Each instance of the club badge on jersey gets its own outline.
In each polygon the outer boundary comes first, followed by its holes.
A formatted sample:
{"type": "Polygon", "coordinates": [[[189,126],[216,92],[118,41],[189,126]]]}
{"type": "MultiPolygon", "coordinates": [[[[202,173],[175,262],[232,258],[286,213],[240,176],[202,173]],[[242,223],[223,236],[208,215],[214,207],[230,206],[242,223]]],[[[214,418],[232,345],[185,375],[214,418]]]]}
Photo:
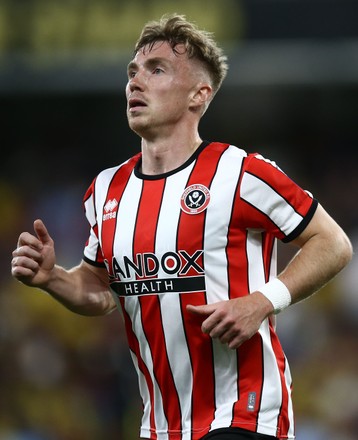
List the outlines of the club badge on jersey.
{"type": "Polygon", "coordinates": [[[202,212],[206,209],[209,204],[210,200],[210,193],[209,189],[205,186],[201,184],[193,184],[186,188],[181,197],[181,208],[185,213],[190,214],[198,214],[202,212]]]}

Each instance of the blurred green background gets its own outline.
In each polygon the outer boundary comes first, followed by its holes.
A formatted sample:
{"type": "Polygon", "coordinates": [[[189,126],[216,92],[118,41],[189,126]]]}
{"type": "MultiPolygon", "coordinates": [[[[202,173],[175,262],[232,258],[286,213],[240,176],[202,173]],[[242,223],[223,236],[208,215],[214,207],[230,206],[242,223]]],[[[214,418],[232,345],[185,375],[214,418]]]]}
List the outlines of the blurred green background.
{"type": "MultiPolygon", "coordinates": [[[[202,138],[232,143],[252,152],[257,151],[272,159],[303,187],[311,191],[345,229],[356,246],[358,239],[358,24],[358,2],[351,0],[130,0],[0,0],[0,143],[1,147],[0,200],[0,440],[138,440],[141,406],[136,379],[126,345],[120,315],[116,313],[102,318],[84,318],[68,312],[43,293],[25,288],[10,278],[11,253],[22,230],[31,230],[34,218],[43,218],[56,242],[58,262],[68,267],[80,261],[88,230],[82,208],[82,196],[94,176],[105,167],[116,165],[140,150],[140,140],[128,129],[125,116],[126,66],[131,57],[134,44],[144,23],[167,12],[183,13],[201,27],[213,32],[230,57],[230,71],[227,79],[201,124],[202,138]]],[[[293,371],[298,440],[356,440],[358,430],[358,303],[357,298],[358,262],[356,256],[351,265],[313,298],[289,309],[279,316],[278,329],[293,371]]],[[[282,266],[292,252],[280,245],[282,266]]]]}

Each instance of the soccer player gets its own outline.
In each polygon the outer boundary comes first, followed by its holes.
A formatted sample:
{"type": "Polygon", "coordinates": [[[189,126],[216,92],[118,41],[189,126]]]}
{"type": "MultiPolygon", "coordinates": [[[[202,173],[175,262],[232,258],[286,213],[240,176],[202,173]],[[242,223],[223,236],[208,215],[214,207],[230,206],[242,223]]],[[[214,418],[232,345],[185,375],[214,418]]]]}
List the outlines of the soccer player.
{"type": "Polygon", "coordinates": [[[86,315],[108,314],[118,307],[123,313],[128,343],[138,377],[144,412],[139,436],[146,439],[177,440],[294,439],[294,427],[290,370],[275,330],[275,315],[290,305],[309,297],[337,274],[351,259],[352,249],[346,234],[316,200],[294,182],[271,161],[255,153],[250,154],[228,143],[202,141],[197,126],[224,79],[228,68],[226,58],[209,33],[200,30],[182,16],[175,14],[147,24],[143,29],[128,67],[127,100],[127,115],[130,128],[141,137],[141,152],[122,164],[105,170],[94,179],[84,197],[84,206],[90,229],[82,262],[68,271],[56,264],[54,242],[41,219],[34,220],[34,233],[21,232],[12,260],[12,275],[26,285],[43,289],[73,312],[86,315]],[[292,243],[298,252],[282,273],[276,274],[276,240],[292,243]]]}

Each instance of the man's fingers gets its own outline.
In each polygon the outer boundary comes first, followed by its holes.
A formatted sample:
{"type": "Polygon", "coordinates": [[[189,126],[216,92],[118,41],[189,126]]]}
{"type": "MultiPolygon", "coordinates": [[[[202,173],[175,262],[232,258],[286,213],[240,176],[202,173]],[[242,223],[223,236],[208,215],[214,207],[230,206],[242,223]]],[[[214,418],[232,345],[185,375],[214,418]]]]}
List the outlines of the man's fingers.
{"type": "Polygon", "coordinates": [[[24,247],[30,247],[39,251],[42,249],[42,244],[37,237],[27,232],[24,232],[20,234],[17,244],[17,248],[14,252],[19,254],[23,254],[24,250],[24,247]]]}
{"type": "Polygon", "coordinates": [[[216,310],[217,308],[215,304],[208,304],[206,305],[200,305],[196,306],[192,305],[187,305],[187,310],[192,313],[205,317],[206,317],[202,324],[202,329],[203,333],[209,334],[215,326],[217,324],[216,320],[213,316],[213,314],[216,310]]]}
{"type": "Polygon", "coordinates": [[[36,233],[38,238],[41,242],[43,244],[47,244],[51,242],[52,240],[49,234],[47,229],[42,220],[38,219],[34,221],[34,229],[36,233]]]}
{"type": "Polygon", "coordinates": [[[256,333],[258,328],[255,323],[251,322],[252,320],[248,314],[247,307],[245,308],[245,303],[248,299],[241,298],[233,300],[204,305],[187,305],[187,310],[203,318],[201,329],[203,333],[207,334],[212,338],[218,339],[222,344],[226,344],[231,349],[236,349],[244,342],[252,337],[256,333]],[[242,307],[238,307],[239,301],[242,307]]]}
{"type": "Polygon", "coordinates": [[[25,255],[34,258],[38,257],[38,255],[33,253],[34,251],[38,252],[42,251],[44,245],[48,245],[53,242],[44,224],[41,220],[37,219],[34,223],[34,230],[36,235],[31,234],[28,232],[24,232],[20,234],[17,244],[17,248],[14,250],[13,254],[14,256],[25,255]]]}
{"type": "Polygon", "coordinates": [[[190,304],[186,307],[189,312],[200,315],[205,316],[207,316],[214,312],[216,309],[216,308],[213,304],[209,305],[199,305],[197,306],[191,305],[190,304]]]}
{"type": "Polygon", "coordinates": [[[21,245],[20,244],[20,240],[18,246],[12,253],[12,254],[14,258],[25,257],[32,259],[37,260],[41,258],[41,250],[42,244],[36,239],[37,240],[32,243],[34,244],[31,244],[31,240],[27,241],[25,245],[25,243],[21,245]]]}
{"type": "Polygon", "coordinates": [[[12,267],[14,272],[17,273],[22,273],[23,275],[27,275],[31,272],[35,271],[38,267],[38,263],[37,262],[34,258],[29,257],[17,256],[19,257],[14,257],[12,261],[12,267]]]}

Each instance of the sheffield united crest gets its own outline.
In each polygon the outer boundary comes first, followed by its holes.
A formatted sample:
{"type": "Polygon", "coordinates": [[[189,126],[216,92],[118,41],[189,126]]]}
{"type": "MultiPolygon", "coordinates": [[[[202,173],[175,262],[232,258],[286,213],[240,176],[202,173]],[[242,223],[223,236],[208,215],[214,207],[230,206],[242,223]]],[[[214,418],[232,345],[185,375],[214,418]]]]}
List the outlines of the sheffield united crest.
{"type": "Polygon", "coordinates": [[[181,197],[181,208],[185,213],[190,214],[197,214],[203,212],[207,207],[210,201],[210,193],[207,187],[201,184],[193,184],[186,188],[184,192],[181,197]]]}

